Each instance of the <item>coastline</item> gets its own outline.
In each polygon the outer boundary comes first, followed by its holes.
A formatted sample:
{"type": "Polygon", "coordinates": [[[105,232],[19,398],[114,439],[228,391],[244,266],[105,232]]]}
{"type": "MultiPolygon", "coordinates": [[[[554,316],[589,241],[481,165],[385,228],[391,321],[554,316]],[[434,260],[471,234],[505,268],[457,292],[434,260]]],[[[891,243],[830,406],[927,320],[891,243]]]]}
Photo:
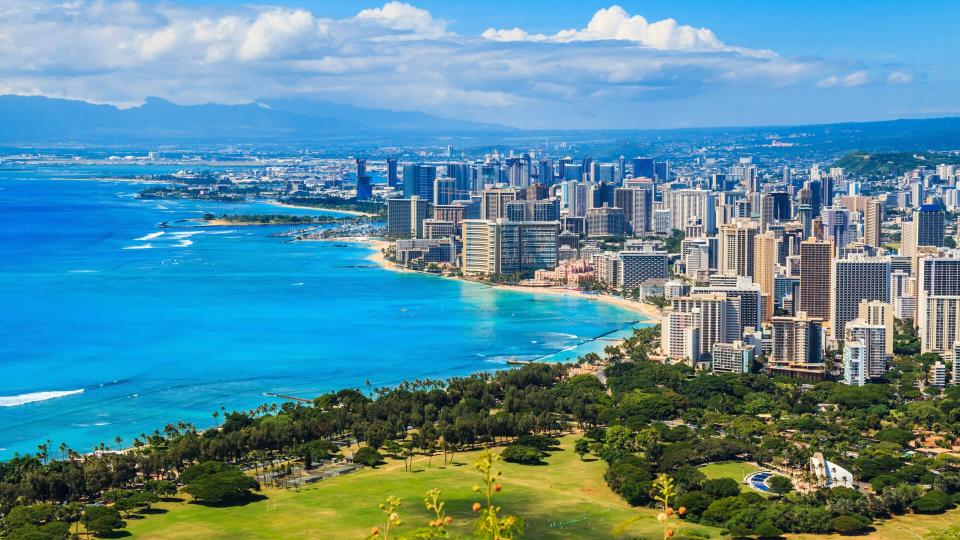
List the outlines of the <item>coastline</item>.
{"type": "Polygon", "coordinates": [[[411,273],[418,273],[443,278],[475,283],[501,290],[519,292],[530,294],[544,294],[557,296],[574,297],[609,304],[643,316],[646,323],[657,324],[662,313],[660,309],[653,305],[642,302],[636,302],[620,297],[607,294],[591,294],[575,289],[557,286],[530,286],[482,283],[467,279],[415,271],[395,264],[385,258],[383,251],[391,243],[380,238],[364,237],[343,237],[324,239],[320,241],[333,241],[350,242],[364,244],[373,251],[366,259],[375,262],[385,269],[398,272],[411,273]]]}
{"type": "Polygon", "coordinates": [[[335,208],[321,207],[298,205],[294,205],[270,200],[272,201],[262,201],[268,204],[284,208],[306,210],[332,212],[339,213],[361,217],[374,217],[377,215],[371,213],[352,210],[347,210],[335,208]]]}

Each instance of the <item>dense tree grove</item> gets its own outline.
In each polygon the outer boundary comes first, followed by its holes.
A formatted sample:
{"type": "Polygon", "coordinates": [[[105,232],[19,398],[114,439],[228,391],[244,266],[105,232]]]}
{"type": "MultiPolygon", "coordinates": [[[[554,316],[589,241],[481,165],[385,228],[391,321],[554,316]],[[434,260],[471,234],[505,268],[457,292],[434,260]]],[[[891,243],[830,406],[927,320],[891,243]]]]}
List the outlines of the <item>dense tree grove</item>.
{"type": "MultiPolygon", "coordinates": [[[[65,538],[72,523],[90,523],[88,530],[122,527],[122,517],[149,507],[153,502],[176,494],[178,483],[199,502],[215,505],[231,504],[250,496],[260,485],[241,470],[294,459],[309,465],[342,453],[344,445],[360,443],[355,460],[375,467],[385,454],[397,457],[442,454],[445,462],[459,451],[504,444],[503,460],[535,464],[557,449],[556,434],[581,430],[576,453],[597,455],[609,465],[604,477],[611,488],[632,505],[653,505],[654,483],[662,473],[671,479],[685,519],[720,527],[738,536],[768,536],[799,532],[855,532],[865,530],[876,520],[907,512],[936,513],[952,508],[960,499],[960,470],[956,461],[908,453],[908,446],[919,432],[934,432],[948,442],[960,436],[960,386],[942,392],[917,391],[913,382],[927,359],[901,356],[887,384],[850,387],[831,382],[808,382],[757,375],[701,375],[684,365],[666,365],[646,359],[659,334],[657,327],[639,330],[617,347],[608,347],[604,380],[592,375],[567,376],[567,367],[541,364],[441,381],[414,381],[392,388],[341,391],[320,396],[311,404],[285,403],[244,411],[214,413],[218,427],[201,432],[183,423],[134,439],[131,451],[81,456],[62,445],[58,452],[45,443],[35,455],[19,456],[0,464],[0,510],[5,536],[65,538]],[[707,480],[696,466],[723,460],[753,461],[783,470],[804,470],[815,451],[845,467],[873,488],[866,493],[849,489],[801,489],[785,478],[771,483],[772,497],[742,492],[736,479],[707,480]],[[108,506],[83,506],[93,501],[107,502],[108,506]],[[107,516],[97,507],[119,512],[107,516]]],[[[581,362],[600,362],[598,355],[587,355],[581,362]]]]}

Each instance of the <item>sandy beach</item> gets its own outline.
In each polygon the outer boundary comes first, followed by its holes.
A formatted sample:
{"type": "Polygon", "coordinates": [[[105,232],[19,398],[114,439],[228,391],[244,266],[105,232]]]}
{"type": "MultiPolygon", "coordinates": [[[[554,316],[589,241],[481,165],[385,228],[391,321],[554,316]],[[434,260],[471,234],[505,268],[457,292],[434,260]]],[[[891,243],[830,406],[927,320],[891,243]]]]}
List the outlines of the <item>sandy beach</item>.
{"type": "Polygon", "coordinates": [[[319,207],[287,204],[276,201],[267,201],[267,204],[280,207],[292,209],[310,210],[321,211],[326,211],[339,213],[361,217],[374,217],[376,214],[364,212],[334,208],[319,207]]]}
{"type": "Polygon", "coordinates": [[[362,237],[325,238],[324,241],[356,242],[366,244],[373,251],[367,259],[380,265],[386,269],[399,272],[418,273],[437,277],[471,282],[500,289],[532,294],[544,294],[573,297],[610,304],[625,309],[643,316],[646,321],[655,324],[659,322],[662,310],[653,305],[607,294],[589,294],[579,290],[556,286],[532,286],[493,284],[482,283],[459,278],[415,271],[395,264],[386,259],[383,250],[392,244],[380,238],[362,237]]]}

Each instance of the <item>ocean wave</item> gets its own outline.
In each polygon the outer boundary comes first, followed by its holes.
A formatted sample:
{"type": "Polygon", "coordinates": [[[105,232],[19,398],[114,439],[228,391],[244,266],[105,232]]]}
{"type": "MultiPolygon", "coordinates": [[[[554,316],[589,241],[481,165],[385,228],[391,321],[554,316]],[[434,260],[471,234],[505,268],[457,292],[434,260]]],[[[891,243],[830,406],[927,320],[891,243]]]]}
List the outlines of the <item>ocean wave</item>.
{"type": "Polygon", "coordinates": [[[165,233],[164,231],[161,231],[157,232],[151,233],[135,239],[137,241],[146,241],[151,240],[160,236],[164,235],[165,233]]]}
{"type": "Polygon", "coordinates": [[[234,233],[237,231],[235,230],[220,230],[216,231],[205,231],[206,234],[216,235],[220,235],[234,233]]]}
{"type": "Polygon", "coordinates": [[[187,239],[183,239],[177,244],[173,247],[187,247],[193,244],[193,241],[187,239]]]}
{"type": "Polygon", "coordinates": [[[94,273],[98,273],[99,271],[98,270],[88,269],[76,269],[74,270],[70,270],[67,272],[73,274],[94,273]]]}
{"type": "Polygon", "coordinates": [[[298,282],[296,283],[292,283],[288,285],[295,286],[303,286],[304,284],[304,282],[298,282]]]}
{"type": "Polygon", "coordinates": [[[11,407],[34,402],[42,401],[83,393],[84,389],[60,391],[45,391],[28,393],[12,396],[0,396],[0,407],[11,407]]]}
{"type": "Polygon", "coordinates": [[[146,249],[152,249],[153,245],[149,243],[145,244],[132,246],[127,246],[121,249],[127,250],[146,249]]]}
{"type": "Polygon", "coordinates": [[[173,232],[170,234],[171,238],[178,239],[188,238],[195,235],[204,233],[204,231],[180,231],[178,232],[173,232]]]}

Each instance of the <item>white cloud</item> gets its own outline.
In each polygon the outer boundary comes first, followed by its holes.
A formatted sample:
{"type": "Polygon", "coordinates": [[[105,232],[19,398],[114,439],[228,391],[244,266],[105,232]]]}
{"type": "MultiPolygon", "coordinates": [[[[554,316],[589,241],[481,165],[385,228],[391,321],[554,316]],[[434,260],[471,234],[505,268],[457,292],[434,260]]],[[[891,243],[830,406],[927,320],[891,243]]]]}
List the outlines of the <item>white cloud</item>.
{"type": "Polygon", "coordinates": [[[641,15],[631,15],[618,4],[595,12],[585,28],[562,30],[552,35],[530,34],[521,28],[503,29],[488,28],[482,35],[488,39],[498,41],[524,41],[568,43],[578,41],[616,40],[632,42],[647,47],[660,50],[687,51],[729,51],[764,57],[773,55],[772,51],[748,49],[730,46],[722,42],[710,29],[678,24],[675,19],[669,18],[650,23],[641,15]]]}
{"type": "Polygon", "coordinates": [[[731,95],[781,90],[790,87],[865,85],[872,78],[867,71],[824,77],[838,70],[824,62],[795,61],[764,50],[749,49],[726,43],[711,30],[681,24],[671,18],[653,22],[615,6],[597,11],[583,28],[534,35],[521,28],[489,29],[480,36],[454,35],[447,22],[411,4],[393,1],[339,20],[305,9],[266,6],[202,7],[172,3],[97,0],[64,5],[52,0],[0,0],[0,79],[2,91],[79,98],[94,102],[136,103],[151,95],[182,103],[242,103],[273,98],[305,96],[366,106],[423,110],[444,115],[511,122],[512,117],[556,119],[565,111],[579,111],[586,117],[601,109],[612,111],[667,100],[678,100],[721,92],[731,95]]]}
{"type": "Polygon", "coordinates": [[[869,77],[868,72],[864,70],[860,70],[846,75],[842,80],[842,86],[847,87],[855,87],[864,85],[869,82],[869,77]]]}
{"type": "Polygon", "coordinates": [[[361,21],[371,21],[384,27],[396,30],[407,31],[418,37],[441,37],[446,35],[446,24],[444,20],[435,19],[429,11],[415,7],[409,4],[397,1],[390,1],[380,8],[364,9],[357,14],[356,18],[361,21]]]}
{"type": "Polygon", "coordinates": [[[834,75],[818,80],[816,86],[820,88],[849,87],[855,87],[862,86],[870,82],[870,76],[867,70],[859,70],[843,76],[838,76],[834,75]]]}
{"type": "Polygon", "coordinates": [[[892,71],[887,77],[887,82],[891,84],[908,84],[912,82],[914,78],[912,74],[908,72],[902,71],[892,71]]]}
{"type": "Polygon", "coordinates": [[[241,60],[256,60],[275,57],[286,53],[297,52],[307,45],[313,36],[318,33],[317,23],[311,13],[303,10],[273,10],[261,13],[247,30],[242,43],[237,51],[237,57],[241,60]]]}

